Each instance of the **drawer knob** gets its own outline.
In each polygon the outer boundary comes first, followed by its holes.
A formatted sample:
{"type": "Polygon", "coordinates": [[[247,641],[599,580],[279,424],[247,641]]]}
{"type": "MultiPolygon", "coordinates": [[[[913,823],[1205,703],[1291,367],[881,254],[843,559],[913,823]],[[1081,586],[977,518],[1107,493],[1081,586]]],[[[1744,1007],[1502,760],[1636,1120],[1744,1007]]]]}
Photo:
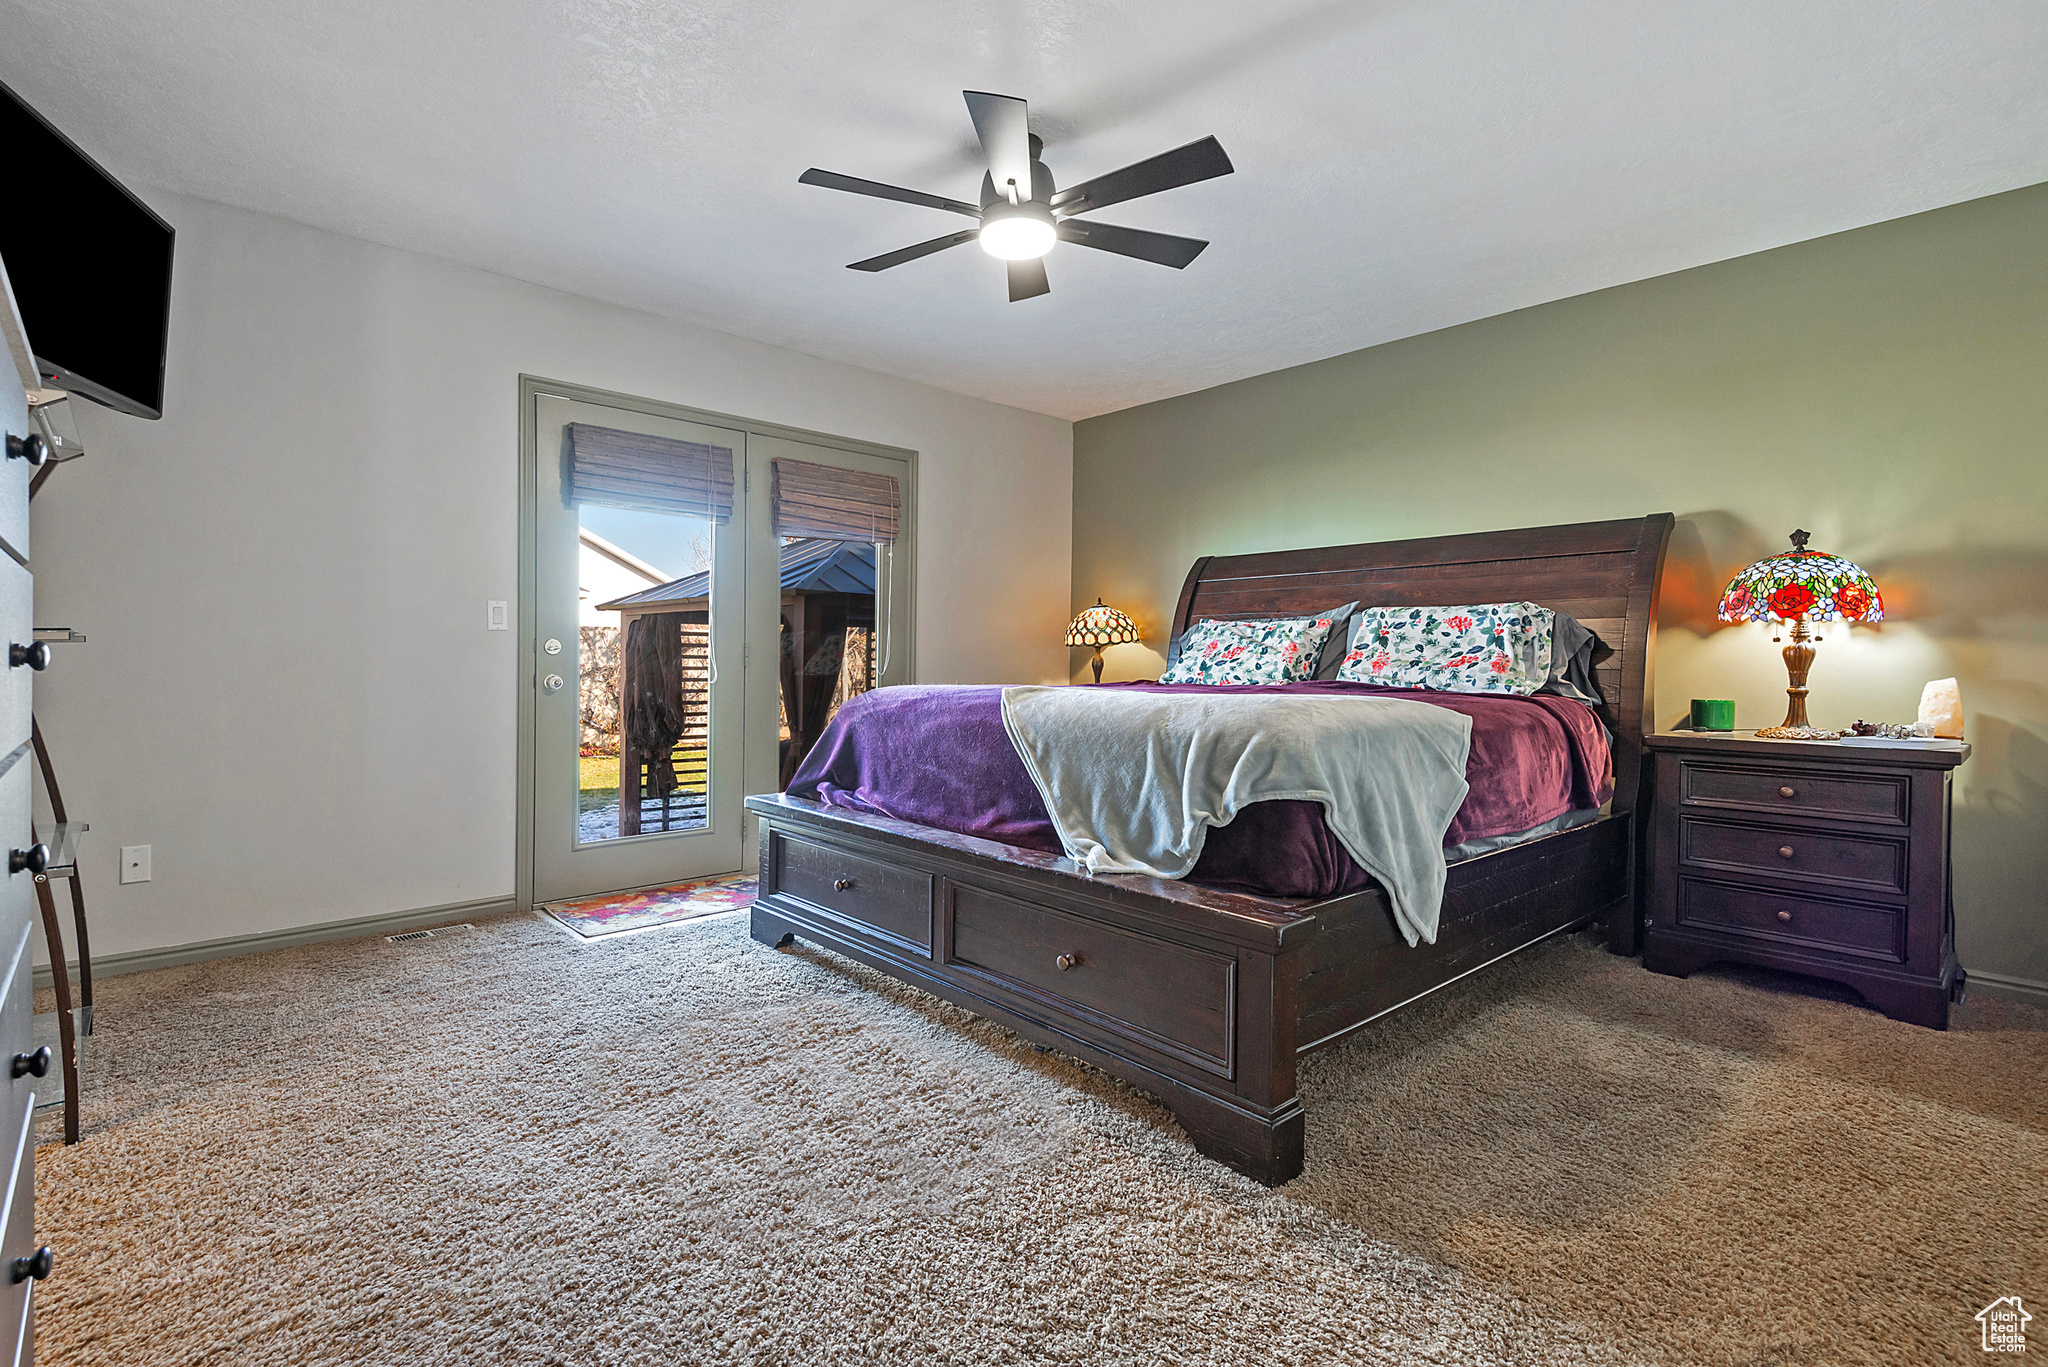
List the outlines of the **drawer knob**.
{"type": "Polygon", "coordinates": [[[1790,922],[1792,919],[1792,913],[1788,910],[1779,910],[1776,914],[1778,919],[1782,922],[1790,922]]]}
{"type": "Polygon", "coordinates": [[[1778,853],[1782,858],[1789,859],[1794,857],[1795,852],[1793,847],[1788,845],[1779,847],[1778,853]]]}
{"type": "Polygon", "coordinates": [[[37,842],[25,850],[19,849],[11,850],[7,860],[10,874],[26,870],[36,874],[43,874],[48,867],[49,853],[47,846],[37,842]]]}
{"type": "Polygon", "coordinates": [[[41,435],[35,434],[19,437],[9,434],[6,438],[6,454],[9,459],[25,459],[31,467],[41,467],[48,458],[48,447],[41,435]]]}
{"type": "Polygon", "coordinates": [[[40,1246],[29,1256],[13,1259],[10,1267],[11,1281],[16,1284],[32,1279],[39,1281],[48,1277],[52,1269],[53,1251],[50,1246],[40,1246]]]}
{"type": "Polygon", "coordinates": [[[1795,790],[1790,786],[1781,786],[1778,791],[1781,797],[1789,799],[1795,797],[1795,790]]]}
{"type": "Polygon", "coordinates": [[[833,881],[833,888],[837,891],[844,891],[849,890],[855,887],[855,880],[848,878],[840,878],[833,881]]]}
{"type": "Polygon", "coordinates": [[[1063,972],[1070,970],[1079,964],[1080,958],[1077,954],[1065,953],[1057,956],[1055,961],[1058,969],[1063,972]]]}
{"type": "Polygon", "coordinates": [[[16,1079],[26,1076],[41,1078],[46,1076],[52,1063],[52,1052],[49,1046],[45,1045],[30,1053],[19,1053],[13,1056],[11,1067],[11,1076],[16,1079]]]}
{"type": "Polygon", "coordinates": [[[37,672],[47,669],[52,660],[52,653],[48,642],[38,641],[30,644],[12,643],[9,648],[8,658],[10,667],[26,666],[37,672]]]}

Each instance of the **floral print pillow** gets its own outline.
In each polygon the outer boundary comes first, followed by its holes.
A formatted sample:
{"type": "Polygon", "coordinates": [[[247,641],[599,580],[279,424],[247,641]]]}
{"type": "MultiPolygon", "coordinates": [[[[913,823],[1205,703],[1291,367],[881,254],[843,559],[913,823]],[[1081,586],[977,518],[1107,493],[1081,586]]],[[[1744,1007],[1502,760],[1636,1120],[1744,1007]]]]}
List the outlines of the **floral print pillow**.
{"type": "Polygon", "coordinates": [[[1394,687],[1472,693],[1534,694],[1547,682],[1551,663],[1553,612],[1527,601],[1447,607],[1376,607],[1364,609],[1355,621],[1350,646],[1337,676],[1342,680],[1394,687]]]}
{"type": "Polygon", "coordinates": [[[1194,683],[1220,685],[1281,684],[1314,679],[1320,650],[1335,624],[1334,617],[1244,621],[1198,620],[1186,630],[1176,662],[1160,676],[1160,683],[1194,683]]]}

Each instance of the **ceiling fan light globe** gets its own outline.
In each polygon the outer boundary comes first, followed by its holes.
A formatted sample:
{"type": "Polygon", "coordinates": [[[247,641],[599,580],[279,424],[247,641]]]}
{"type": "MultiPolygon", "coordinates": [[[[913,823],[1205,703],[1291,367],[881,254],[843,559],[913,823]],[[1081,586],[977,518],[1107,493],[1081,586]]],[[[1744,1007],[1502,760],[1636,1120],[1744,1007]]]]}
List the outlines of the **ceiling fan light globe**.
{"type": "Polygon", "coordinates": [[[1057,239],[1052,214],[1038,206],[1026,204],[1007,208],[995,208],[985,215],[979,237],[980,246],[990,255],[1005,260],[1028,260],[1042,257],[1050,251],[1057,239]]]}

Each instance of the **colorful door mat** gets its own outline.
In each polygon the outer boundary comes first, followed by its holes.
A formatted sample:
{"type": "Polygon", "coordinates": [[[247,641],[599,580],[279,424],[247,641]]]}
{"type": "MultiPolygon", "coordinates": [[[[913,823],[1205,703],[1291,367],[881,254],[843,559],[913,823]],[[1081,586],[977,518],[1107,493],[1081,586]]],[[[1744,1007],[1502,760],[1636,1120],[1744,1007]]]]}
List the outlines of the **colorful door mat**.
{"type": "Polygon", "coordinates": [[[756,897],[757,879],[744,875],[732,875],[659,888],[612,894],[592,898],[543,904],[542,910],[582,938],[595,938],[750,907],[756,897]]]}

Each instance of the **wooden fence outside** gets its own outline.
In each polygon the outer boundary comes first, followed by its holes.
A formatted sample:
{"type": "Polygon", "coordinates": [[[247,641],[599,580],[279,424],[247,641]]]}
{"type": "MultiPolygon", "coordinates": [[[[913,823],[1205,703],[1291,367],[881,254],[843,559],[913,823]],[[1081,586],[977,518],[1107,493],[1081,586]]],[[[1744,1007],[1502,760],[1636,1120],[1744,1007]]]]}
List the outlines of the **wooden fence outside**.
{"type": "Polygon", "coordinates": [[[653,794],[645,758],[621,767],[620,836],[703,828],[708,822],[708,785],[709,626],[702,623],[683,623],[681,667],[685,728],[669,755],[679,783],[666,798],[653,794]]]}

